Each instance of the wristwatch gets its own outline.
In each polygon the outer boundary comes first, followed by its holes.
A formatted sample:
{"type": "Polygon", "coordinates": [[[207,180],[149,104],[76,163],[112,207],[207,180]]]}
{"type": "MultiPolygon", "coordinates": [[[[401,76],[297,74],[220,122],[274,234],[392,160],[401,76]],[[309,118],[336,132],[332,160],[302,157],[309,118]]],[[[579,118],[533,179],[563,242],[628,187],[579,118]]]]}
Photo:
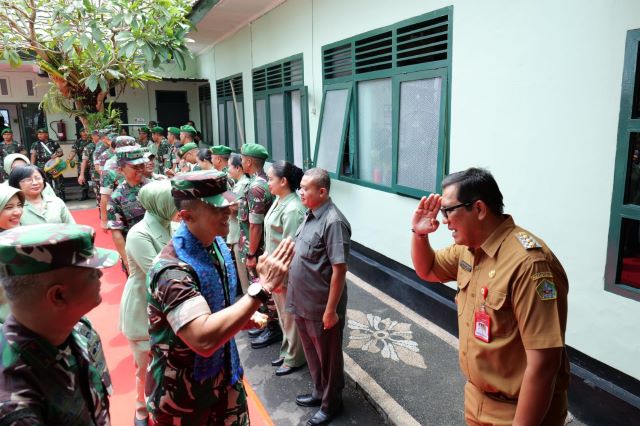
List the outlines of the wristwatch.
{"type": "Polygon", "coordinates": [[[262,286],[259,282],[254,282],[249,286],[247,290],[247,294],[251,297],[256,298],[262,302],[266,304],[268,300],[270,295],[262,286]]]}

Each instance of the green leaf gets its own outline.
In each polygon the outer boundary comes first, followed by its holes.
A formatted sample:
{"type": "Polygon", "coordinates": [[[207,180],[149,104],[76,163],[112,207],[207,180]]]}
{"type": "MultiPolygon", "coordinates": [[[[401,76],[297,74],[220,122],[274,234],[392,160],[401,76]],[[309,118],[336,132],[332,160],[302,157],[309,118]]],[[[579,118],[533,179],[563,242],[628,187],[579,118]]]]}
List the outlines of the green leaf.
{"type": "Polygon", "coordinates": [[[131,40],[133,36],[131,32],[125,31],[121,31],[123,32],[119,32],[115,37],[116,42],[122,43],[131,40]]]}
{"type": "Polygon", "coordinates": [[[99,85],[101,89],[101,91],[105,92],[108,91],[108,82],[107,80],[104,76],[100,76],[99,81],[99,85]]]}
{"type": "Polygon", "coordinates": [[[79,38],[80,39],[80,43],[83,49],[87,49],[91,42],[91,41],[90,37],[85,34],[81,34],[79,38]]]}
{"type": "Polygon", "coordinates": [[[155,57],[155,53],[154,51],[148,43],[144,43],[142,47],[142,51],[144,55],[147,62],[152,62],[154,57],[155,57]]]}
{"type": "Polygon", "coordinates": [[[72,35],[69,36],[69,37],[65,39],[62,45],[62,49],[64,52],[68,52],[72,49],[73,45],[76,40],[76,36],[72,35]]]}
{"type": "Polygon", "coordinates": [[[173,52],[176,61],[181,70],[185,70],[186,68],[185,60],[183,54],[176,50],[173,52]]]}
{"type": "Polygon", "coordinates": [[[87,78],[85,82],[86,87],[92,92],[95,91],[98,85],[98,76],[95,74],[93,74],[87,78]]]}

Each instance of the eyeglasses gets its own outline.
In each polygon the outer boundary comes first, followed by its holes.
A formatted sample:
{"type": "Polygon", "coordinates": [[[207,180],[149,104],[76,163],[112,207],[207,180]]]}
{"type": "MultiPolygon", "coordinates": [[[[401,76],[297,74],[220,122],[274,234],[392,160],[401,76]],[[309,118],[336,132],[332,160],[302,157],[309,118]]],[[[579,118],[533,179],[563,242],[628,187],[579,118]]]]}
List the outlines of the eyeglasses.
{"type": "Polygon", "coordinates": [[[473,202],[468,202],[466,203],[462,203],[449,207],[444,207],[440,209],[440,210],[442,214],[445,219],[449,219],[448,218],[449,213],[461,207],[467,207],[473,204],[473,202]]]}
{"type": "Polygon", "coordinates": [[[43,179],[41,175],[37,174],[36,175],[20,180],[19,183],[31,184],[35,182],[43,182],[43,179]]]}

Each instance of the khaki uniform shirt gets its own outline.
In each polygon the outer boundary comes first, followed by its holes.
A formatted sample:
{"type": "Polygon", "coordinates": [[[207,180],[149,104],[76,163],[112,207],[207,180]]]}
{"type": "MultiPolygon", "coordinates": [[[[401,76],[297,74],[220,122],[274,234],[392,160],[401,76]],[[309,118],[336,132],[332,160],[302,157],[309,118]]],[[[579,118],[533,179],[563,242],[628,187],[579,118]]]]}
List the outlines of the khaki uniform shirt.
{"type": "MultiPolygon", "coordinates": [[[[457,304],[459,331],[459,357],[461,370],[468,380],[484,392],[513,400],[518,398],[527,362],[525,350],[563,347],[566,330],[568,281],[562,266],[544,242],[516,225],[509,215],[506,219],[478,249],[474,250],[455,244],[445,249],[437,251],[432,271],[443,282],[458,280],[457,304]],[[474,336],[474,314],[480,310],[483,299],[481,291],[484,286],[488,291],[484,307],[490,318],[490,341],[485,343],[474,336]],[[523,232],[532,239],[533,243],[521,242],[523,232]],[[534,247],[525,248],[528,243],[534,247]]],[[[565,351],[556,382],[555,393],[566,391],[568,386],[569,366],[565,351]]]]}
{"type": "Polygon", "coordinates": [[[37,209],[35,206],[26,200],[23,209],[23,213],[20,220],[20,225],[29,225],[49,223],[54,223],[75,224],[75,221],[69,210],[63,201],[58,197],[49,193],[46,193],[43,189],[42,196],[42,210],[37,209]]]}

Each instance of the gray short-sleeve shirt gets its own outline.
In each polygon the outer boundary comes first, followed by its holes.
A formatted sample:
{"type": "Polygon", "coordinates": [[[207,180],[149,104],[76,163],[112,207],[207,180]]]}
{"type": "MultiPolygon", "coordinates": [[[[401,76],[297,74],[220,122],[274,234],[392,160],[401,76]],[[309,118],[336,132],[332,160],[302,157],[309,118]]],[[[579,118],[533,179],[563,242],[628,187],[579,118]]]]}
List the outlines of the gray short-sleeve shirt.
{"type": "MultiPolygon", "coordinates": [[[[347,263],[349,254],[351,231],[349,222],[331,200],[316,209],[308,213],[296,234],[294,258],[289,271],[289,281],[287,295],[287,310],[299,316],[312,320],[321,320],[328,300],[332,273],[332,265],[347,263]]],[[[346,285],[337,308],[338,315],[344,316],[346,312],[347,296],[346,285]]]]}

